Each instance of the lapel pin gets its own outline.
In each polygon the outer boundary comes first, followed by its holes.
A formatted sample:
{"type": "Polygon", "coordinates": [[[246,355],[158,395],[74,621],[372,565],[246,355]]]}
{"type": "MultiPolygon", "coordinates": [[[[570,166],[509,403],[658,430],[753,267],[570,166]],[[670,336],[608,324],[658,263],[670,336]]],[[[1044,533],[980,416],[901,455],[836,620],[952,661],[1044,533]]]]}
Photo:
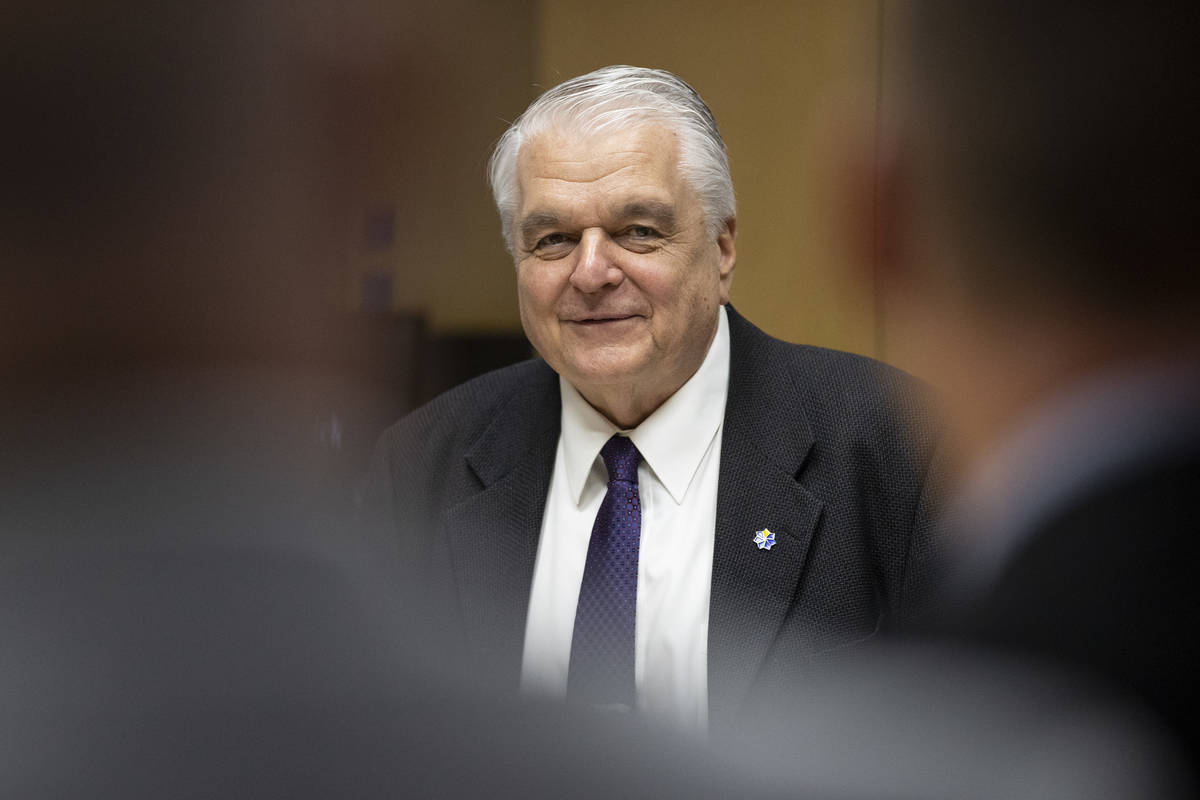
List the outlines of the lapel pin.
{"type": "Polygon", "coordinates": [[[764,529],[757,532],[754,539],[755,544],[761,549],[770,550],[772,546],[776,544],[776,535],[768,529],[764,529]]]}

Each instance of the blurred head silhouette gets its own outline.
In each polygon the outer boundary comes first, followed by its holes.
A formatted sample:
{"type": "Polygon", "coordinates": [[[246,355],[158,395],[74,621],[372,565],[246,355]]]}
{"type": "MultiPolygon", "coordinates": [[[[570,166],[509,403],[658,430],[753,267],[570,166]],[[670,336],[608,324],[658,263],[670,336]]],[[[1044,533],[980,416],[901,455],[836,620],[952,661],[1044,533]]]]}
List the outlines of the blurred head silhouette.
{"type": "MultiPolygon", "coordinates": [[[[120,7],[80,2],[7,4],[0,42],[0,99],[6,111],[0,141],[6,164],[0,187],[0,236],[4,313],[0,315],[0,370],[67,370],[135,363],[274,358],[306,336],[319,341],[312,318],[338,296],[333,245],[353,149],[334,147],[334,77],[341,65],[313,8],[272,2],[230,3],[135,4],[120,7]]],[[[342,33],[362,19],[348,10],[342,33]]]]}
{"type": "Polygon", "coordinates": [[[934,0],[901,6],[884,123],[875,188],[878,239],[873,259],[896,356],[944,389],[969,457],[988,447],[1024,408],[1098,368],[1195,352],[1200,273],[1195,267],[1200,224],[1194,190],[1200,175],[1200,90],[1193,78],[1197,40],[1195,9],[1182,5],[1043,3],[1033,10],[1002,2],[934,0]]]}

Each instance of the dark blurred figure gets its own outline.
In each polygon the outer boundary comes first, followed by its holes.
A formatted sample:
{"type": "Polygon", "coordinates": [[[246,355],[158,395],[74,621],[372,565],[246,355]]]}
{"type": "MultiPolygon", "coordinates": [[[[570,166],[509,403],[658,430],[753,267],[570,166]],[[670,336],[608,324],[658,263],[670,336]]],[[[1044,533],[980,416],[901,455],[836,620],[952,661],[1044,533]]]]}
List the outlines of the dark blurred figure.
{"type": "Polygon", "coordinates": [[[0,188],[0,372],[3,388],[0,404],[0,705],[6,728],[0,794],[25,797],[258,796],[379,793],[380,745],[394,752],[410,700],[396,690],[398,676],[420,669],[396,632],[401,620],[396,594],[377,576],[370,546],[350,539],[335,524],[343,505],[329,473],[336,460],[324,400],[355,377],[326,373],[316,354],[338,332],[326,283],[339,185],[326,130],[318,58],[298,33],[303,16],[266,3],[182,4],[7,3],[0,41],[0,146],[5,162],[0,188]]]}
{"type": "Polygon", "coordinates": [[[792,783],[835,797],[1194,797],[1200,720],[1194,576],[1200,553],[1200,274],[1196,268],[1200,171],[1200,84],[1194,79],[1200,32],[1193,5],[1168,4],[914,0],[891,11],[882,136],[863,148],[854,236],[873,248],[863,256],[885,310],[891,354],[942,391],[959,496],[946,525],[956,552],[940,608],[930,610],[924,634],[882,642],[869,654],[832,663],[763,712],[752,759],[789,772],[792,783]],[[861,233],[875,222],[875,241],[861,233]]]}
{"type": "Polygon", "coordinates": [[[955,643],[904,642],[893,640],[850,655],[837,665],[807,676],[760,715],[758,725],[746,731],[736,745],[740,772],[769,775],[794,796],[883,800],[1017,800],[1125,800],[1189,798],[1195,795],[1180,750],[1151,715],[1089,676],[1039,661],[972,648],[955,643]]]}
{"type": "Polygon", "coordinates": [[[1045,2],[1035,6],[979,0],[920,1],[907,6],[897,107],[882,141],[878,184],[877,280],[894,338],[916,371],[942,389],[964,477],[954,523],[961,553],[946,603],[947,626],[961,638],[1083,669],[1154,709],[1196,756],[1200,737],[1200,646],[1193,632],[1200,617],[1193,579],[1200,552],[1200,272],[1196,264],[1200,234],[1200,84],[1195,78],[1200,29],[1193,4],[1045,2]]]}

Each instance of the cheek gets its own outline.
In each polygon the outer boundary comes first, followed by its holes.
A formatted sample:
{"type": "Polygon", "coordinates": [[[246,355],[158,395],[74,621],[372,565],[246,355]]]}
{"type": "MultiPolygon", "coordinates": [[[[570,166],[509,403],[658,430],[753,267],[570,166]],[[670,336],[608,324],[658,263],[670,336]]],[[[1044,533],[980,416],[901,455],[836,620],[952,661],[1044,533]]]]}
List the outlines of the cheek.
{"type": "Polygon", "coordinates": [[[719,277],[715,269],[708,266],[695,264],[686,266],[670,275],[659,275],[647,288],[656,300],[655,304],[660,310],[669,311],[678,319],[689,319],[706,315],[711,308],[720,302],[720,286],[719,277]]]}
{"type": "Polygon", "coordinates": [[[518,275],[518,298],[523,318],[527,314],[535,314],[544,309],[553,299],[552,291],[544,276],[533,270],[519,270],[518,275]]]}
{"type": "Polygon", "coordinates": [[[557,298],[559,293],[553,280],[553,276],[546,273],[538,273],[519,271],[518,276],[518,299],[520,318],[527,335],[538,346],[546,346],[546,336],[551,334],[555,328],[557,298]]]}

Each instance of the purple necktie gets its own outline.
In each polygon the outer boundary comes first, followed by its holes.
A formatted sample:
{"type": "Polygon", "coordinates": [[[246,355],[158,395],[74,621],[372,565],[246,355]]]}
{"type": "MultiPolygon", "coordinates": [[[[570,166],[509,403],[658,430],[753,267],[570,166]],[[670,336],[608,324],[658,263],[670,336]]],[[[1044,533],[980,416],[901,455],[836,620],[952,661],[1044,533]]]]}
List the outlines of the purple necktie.
{"type": "Polygon", "coordinates": [[[642,456],[629,438],[615,434],[600,451],[609,475],[608,487],[593,527],[577,606],[568,677],[568,698],[593,705],[622,705],[635,709],[635,626],[641,517],[637,469],[642,456]]]}

